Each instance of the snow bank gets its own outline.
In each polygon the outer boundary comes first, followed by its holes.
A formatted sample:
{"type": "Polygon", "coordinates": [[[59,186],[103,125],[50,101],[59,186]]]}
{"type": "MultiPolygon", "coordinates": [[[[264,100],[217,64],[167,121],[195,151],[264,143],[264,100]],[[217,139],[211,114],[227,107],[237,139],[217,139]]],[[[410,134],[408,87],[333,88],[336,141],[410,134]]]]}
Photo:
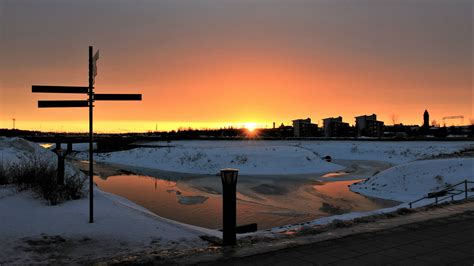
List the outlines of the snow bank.
{"type": "MultiPolygon", "coordinates": [[[[94,259],[116,256],[121,253],[125,254],[138,250],[152,248],[156,251],[171,249],[191,249],[207,247],[208,243],[200,239],[200,235],[211,235],[220,237],[220,232],[178,223],[162,218],[123,198],[103,192],[97,189],[94,196],[95,223],[89,223],[89,199],[70,201],[54,206],[45,205],[41,200],[36,199],[32,192],[9,193],[0,198],[0,219],[2,223],[0,230],[0,247],[1,251],[0,263],[13,264],[50,263],[54,253],[59,253],[63,263],[67,261],[94,259]],[[47,242],[49,238],[61,238],[65,245],[56,245],[47,242]],[[30,252],[36,249],[41,253],[30,252]],[[43,247],[47,251],[40,251],[43,247]]],[[[10,189],[0,187],[0,191],[10,189]]]]}
{"type": "Polygon", "coordinates": [[[0,199],[0,219],[2,223],[0,230],[0,238],[5,239],[45,234],[50,235],[60,235],[65,238],[84,236],[100,239],[112,239],[146,245],[155,239],[159,239],[162,245],[166,245],[169,241],[188,240],[183,245],[200,242],[198,236],[204,234],[214,234],[212,230],[181,224],[162,218],[123,198],[96,189],[94,197],[95,221],[92,225],[88,223],[89,211],[88,199],[70,201],[54,206],[45,205],[42,201],[35,199],[33,193],[25,192],[11,194],[0,199]]]}
{"type": "Polygon", "coordinates": [[[221,168],[237,168],[242,175],[273,175],[320,173],[342,170],[342,166],[327,162],[321,159],[319,155],[307,149],[291,145],[268,142],[250,142],[244,141],[222,142],[213,142],[207,141],[202,143],[198,142],[184,142],[172,143],[176,146],[161,148],[138,148],[131,150],[102,154],[98,154],[95,159],[99,161],[144,167],[177,172],[203,174],[217,174],[221,168]]]}
{"type": "Polygon", "coordinates": [[[37,144],[17,137],[12,138],[4,137],[0,137],[0,155],[1,163],[5,166],[13,164],[17,164],[26,161],[31,161],[37,159],[48,160],[55,161],[57,157],[55,154],[43,148],[37,144]]]}
{"type": "Polygon", "coordinates": [[[435,155],[452,153],[467,148],[474,148],[474,143],[467,141],[303,141],[292,144],[297,145],[310,150],[322,156],[330,155],[333,159],[354,160],[372,160],[388,162],[394,164],[399,164],[408,162],[419,159],[427,158],[435,155]]]}
{"type": "MultiPolygon", "coordinates": [[[[230,167],[239,169],[241,174],[248,175],[277,175],[323,173],[341,170],[342,166],[321,160],[321,157],[328,155],[334,159],[351,160],[372,160],[383,161],[395,164],[403,163],[444,153],[450,153],[474,146],[469,142],[441,142],[411,141],[400,142],[378,141],[250,141],[193,141],[153,142],[143,144],[151,147],[103,154],[98,154],[95,158],[99,161],[123,164],[175,172],[203,174],[216,174],[220,169],[230,167]],[[153,145],[170,147],[153,147],[153,145]]],[[[87,155],[83,153],[77,157],[86,159],[87,155]]]]}
{"type": "MultiPolygon", "coordinates": [[[[154,244],[157,249],[176,248],[193,248],[207,246],[207,242],[200,240],[199,235],[208,235],[221,236],[218,231],[183,224],[160,217],[126,199],[95,189],[94,197],[95,223],[88,223],[89,213],[89,202],[87,198],[73,201],[69,201],[53,206],[48,205],[38,198],[30,191],[17,192],[11,185],[0,186],[0,240],[0,249],[3,253],[0,257],[0,264],[8,262],[18,264],[44,261],[40,259],[31,261],[29,243],[34,242],[42,243],[47,242],[48,236],[58,236],[68,242],[67,256],[85,256],[79,252],[86,250],[99,250],[97,256],[113,256],[117,250],[129,252],[138,248],[143,248],[154,244]]],[[[11,164],[19,163],[39,157],[56,161],[56,155],[34,143],[18,138],[0,138],[0,149],[3,166],[8,168],[11,164]]],[[[42,252],[47,259],[48,253],[42,252]]]]}
{"type": "MultiPolygon", "coordinates": [[[[287,231],[296,231],[317,226],[327,225],[337,220],[344,221],[350,221],[356,218],[366,217],[369,216],[390,213],[395,211],[401,208],[408,208],[408,204],[402,204],[392,207],[363,212],[351,212],[349,213],[324,217],[313,220],[306,223],[289,225],[275,227],[269,230],[265,231],[259,231],[259,236],[278,237],[275,234],[283,233],[287,231]]],[[[251,233],[246,235],[252,235],[251,233]]]]}
{"type": "MultiPolygon", "coordinates": [[[[16,137],[11,138],[7,137],[0,137],[0,163],[7,171],[9,167],[26,162],[47,162],[53,167],[57,168],[57,155],[45,148],[36,143],[28,141],[24,139],[16,137]]],[[[65,167],[65,172],[67,176],[72,176],[76,174],[82,174],[77,169],[70,164],[66,162],[65,167]]]]}
{"type": "Polygon", "coordinates": [[[293,147],[297,147],[302,150],[306,150],[321,157],[328,155],[334,159],[351,160],[375,160],[388,162],[394,164],[398,164],[429,157],[435,155],[452,153],[467,148],[474,148],[474,144],[469,141],[356,141],[345,141],[328,140],[320,141],[263,141],[265,140],[253,141],[174,141],[169,143],[165,142],[151,142],[143,144],[145,145],[170,145],[174,148],[192,148],[199,149],[222,148],[240,148],[244,149],[248,147],[271,148],[274,146],[293,147]]]}
{"type": "Polygon", "coordinates": [[[465,180],[474,181],[474,158],[455,158],[451,159],[421,160],[395,166],[379,173],[370,178],[350,186],[350,190],[369,196],[406,202],[418,199],[426,195],[430,192],[437,191],[449,185],[455,184],[465,180]]]}

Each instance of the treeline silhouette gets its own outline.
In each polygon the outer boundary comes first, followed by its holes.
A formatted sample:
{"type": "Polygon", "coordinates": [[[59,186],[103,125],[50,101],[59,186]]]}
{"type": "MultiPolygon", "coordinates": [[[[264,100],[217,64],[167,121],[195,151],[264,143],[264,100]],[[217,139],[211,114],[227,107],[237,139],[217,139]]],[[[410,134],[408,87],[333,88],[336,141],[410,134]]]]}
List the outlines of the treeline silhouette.
{"type": "MultiPolygon", "coordinates": [[[[276,128],[264,128],[251,131],[245,128],[233,128],[233,127],[214,129],[204,129],[182,128],[177,130],[165,131],[132,132],[124,133],[95,133],[96,138],[125,138],[127,137],[136,139],[157,140],[217,139],[294,139],[294,132],[292,126],[281,126],[276,128]]],[[[425,132],[417,128],[413,128],[401,126],[384,126],[385,135],[379,139],[428,139],[432,138],[439,139],[446,139],[448,136],[459,139],[470,139],[474,138],[474,125],[459,127],[456,126],[431,128],[429,131],[425,132]]],[[[89,134],[85,132],[48,132],[13,129],[0,129],[0,136],[15,137],[24,137],[28,139],[37,138],[59,137],[74,138],[86,138],[89,134]]],[[[324,134],[321,129],[314,137],[303,139],[325,139],[324,134]]],[[[357,137],[353,134],[335,139],[353,139],[357,137]]]]}

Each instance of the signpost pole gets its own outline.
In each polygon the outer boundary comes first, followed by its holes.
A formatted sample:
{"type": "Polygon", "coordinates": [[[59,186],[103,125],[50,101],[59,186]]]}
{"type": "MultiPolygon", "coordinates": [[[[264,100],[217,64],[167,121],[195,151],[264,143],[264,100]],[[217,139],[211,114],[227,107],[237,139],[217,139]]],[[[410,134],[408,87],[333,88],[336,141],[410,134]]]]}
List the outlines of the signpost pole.
{"type": "MultiPolygon", "coordinates": [[[[89,223],[94,223],[93,210],[93,173],[94,175],[93,166],[93,109],[95,101],[142,101],[142,94],[94,94],[94,88],[95,78],[97,74],[97,61],[99,58],[99,50],[93,56],[93,47],[89,45],[88,70],[88,87],[82,86],[59,86],[37,85],[32,85],[32,93],[70,93],[88,95],[88,100],[42,100],[38,101],[38,108],[56,108],[79,107],[89,107],[89,205],[89,223]]],[[[60,143],[56,145],[60,148],[60,143]]]]}
{"type": "Polygon", "coordinates": [[[89,154],[89,194],[90,206],[89,223],[93,223],[94,219],[93,218],[93,47],[89,45],[89,93],[88,91],[89,97],[89,154]]]}

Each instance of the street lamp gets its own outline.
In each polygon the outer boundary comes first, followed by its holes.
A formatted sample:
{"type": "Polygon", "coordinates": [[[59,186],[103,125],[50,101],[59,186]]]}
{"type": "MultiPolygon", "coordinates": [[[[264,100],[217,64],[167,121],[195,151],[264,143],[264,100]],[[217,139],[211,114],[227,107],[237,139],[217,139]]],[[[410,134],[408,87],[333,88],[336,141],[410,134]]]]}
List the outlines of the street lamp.
{"type": "Polygon", "coordinates": [[[236,244],[236,187],[238,175],[238,169],[227,168],[220,170],[220,174],[223,188],[223,246],[231,246],[236,244]]]}

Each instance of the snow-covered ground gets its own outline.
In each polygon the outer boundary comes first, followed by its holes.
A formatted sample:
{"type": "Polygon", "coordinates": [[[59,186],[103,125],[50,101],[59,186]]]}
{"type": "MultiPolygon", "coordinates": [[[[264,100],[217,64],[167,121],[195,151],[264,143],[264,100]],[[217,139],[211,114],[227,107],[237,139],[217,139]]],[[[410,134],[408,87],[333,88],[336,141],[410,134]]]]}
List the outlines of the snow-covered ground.
{"type": "MultiPolygon", "coordinates": [[[[89,215],[89,198],[65,202],[55,206],[50,206],[30,191],[18,191],[11,185],[2,185],[0,189],[0,251],[0,264],[7,263],[21,264],[26,263],[50,262],[68,256],[64,261],[91,259],[110,256],[115,256],[123,252],[127,252],[146,247],[152,247],[158,249],[187,249],[204,247],[208,244],[200,239],[199,235],[208,235],[219,236],[219,232],[176,222],[160,217],[137,205],[123,198],[95,189],[94,205],[95,209],[95,220],[93,224],[88,223],[89,215]]],[[[53,153],[33,143],[17,138],[0,138],[0,150],[3,166],[7,168],[15,163],[19,163],[39,157],[52,159],[56,157],[53,153]]],[[[77,171],[74,167],[70,166],[72,170],[77,171]]]]}
{"type": "Polygon", "coordinates": [[[200,239],[199,235],[220,235],[217,231],[209,230],[179,223],[162,218],[123,198],[103,192],[95,189],[94,205],[95,211],[95,222],[91,224],[88,221],[89,210],[88,199],[74,200],[55,206],[49,206],[29,192],[12,192],[10,188],[3,188],[0,200],[0,220],[2,221],[0,229],[0,247],[1,251],[0,263],[30,263],[47,262],[49,258],[41,257],[52,254],[38,254],[34,252],[28,252],[42,247],[47,248],[55,247],[58,254],[67,250],[68,260],[80,259],[84,260],[87,255],[90,259],[114,256],[124,252],[130,252],[148,247],[159,249],[186,249],[204,247],[208,244],[200,239]],[[64,245],[52,246],[48,239],[57,238],[64,239],[64,245]]]}
{"type": "MultiPolygon", "coordinates": [[[[473,158],[462,158],[423,160],[434,155],[454,152],[471,147],[471,142],[394,142],[360,141],[178,141],[169,143],[150,143],[150,145],[171,145],[164,148],[149,147],[97,155],[97,160],[178,172],[214,174],[221,168],[232,167],[240,169],[240,173],[245,175],[274,174],[282,175],[308,173],[323,173],[341,170],[343,166],[323,161],[321,157],[328,155],[337,160],[365,160],[382,161],[397,165],[375,175],[365,182],[353,185],[351,189],[365,195],[407,202],[436,189],[466,179],[473,180],[473,158]]],[[[37,262],[65,261],[69,262],[118,255],[138,249],[150,248],[157,249],[198,249],[208,245],[198,237],[205,234],[219,236],[219,232],[179,223],[160,217],[125,199],[95,189],[95,223],[88,224],[88,199],[75,200],[51,207],[28,191],[19,192],[8,186],[0,186],[0,263],[13,263],[17,264],[37,262]]],[[[0,138],[0,159],[4,167],[39,157],[56,162],[56,156],[51,152],[33,143],[17,138],[0,138]]],[[[326,224],[335,219],[346,219],[395,210],[406,205],[406,203],[396,207],[362,213],[351,213],[309,221],[306,226],[326,224]]],[[[270,237],[294,226],[255,233],[270,237]]],[[[87,159],[87,153],[77,153],[77,158],[87,159]]],[[[78,171],[69,166],[72,171],[78,171]]]]}
{"type": "MultiPolygon", "coordinates": [[[[57,167],[57,156],[52,152],[35,143],[26,140],[21,138],[16,138],[0,137],[0,166],[6,168],[10,167],[15,164],[21,164],[27,162],[36,162],[40,161],[47,162],[53,166],[53,167],[57,167]]],[[[73,166],[69,164],[65,164],[65,170],[67,175],[72,175],[77,171],[73,166]]]]}
{"type": "MultiPolygon", "coordinates": [[[[320,158],[329,155],[334,159],[349,160],[372,160],[388,162],[394,164],[399,164],[443,153],[451,153],[472,146],[471,142],[432,142],[420,141],[398,142],[364,141],[250,141],[190,141],[158,142],[147,143],[144,145],[168,145],[169,147],[136,148],[131,150],[99,154],[94,158],[98,161],[137,166],[176,172],[204,174],[217,174],[219,169],[231,167],[240,169],[240,174],[249,175],[277,175],[323,173],[341,170],[341,166],[324,161],[320,158]]],[[[79,153],[77,157],[87,159],[87,153],[79,153]]]]}
{"type": "Polygon", "coordinates": [[[323,156],[328,155],[335,159],[350,160],[369,160],[389,162],[394,165],[409,162],[414,160],[423,159],[436,155],[443,154],[448,154],[468,148],[474,148],[474,143],[467,141],[304,141],[295,143],[294,145],[299,145],[323,156]]]}
{"type": "Polygon", "coordinates": [[[20,163],[24,161],[34,160],[40,158],[46,161],[50,161],[54,162],[56,160],[57,156],[53,153],[43,148],[35,143],[30,142],[21,138],[16,138],[0,137],[0,157],[1,163],[5,166],[20,163]]]}
{"type": "Polygon", "coordinates": [[[395,200],[403,202],[412,201],[416,200],[426,195],[430,192],[438,191],[450,185],[456,184],[465,180],[474,181],[474,158],[454,158],[450,159],[421,160],[395,166],[385,170],[365,180],[350,186],[350,190],[369,196],[395,200]]]}
{"type": "MultiPolygon", "coordinates": [[[[98,161],[158,169],[168,171],[201,174],[217,174],[221,168],[238,168],[240,173],[244,175],[267,175],[276,174],[280,175],[293,174],[322,173],[341,170],[343,167],[323,160],[311,150],[282,142],[261,142],[235,141],[214,142],[206,141],[202,142],[196,141],[188,142],[172,142],[173,147],[155,148],[138,148],[130,150],[109,153],[99,154],[94,158],[98,161]]],[[[82,153],[83,158],[87,158],[87,154],[82,153]]]]}

